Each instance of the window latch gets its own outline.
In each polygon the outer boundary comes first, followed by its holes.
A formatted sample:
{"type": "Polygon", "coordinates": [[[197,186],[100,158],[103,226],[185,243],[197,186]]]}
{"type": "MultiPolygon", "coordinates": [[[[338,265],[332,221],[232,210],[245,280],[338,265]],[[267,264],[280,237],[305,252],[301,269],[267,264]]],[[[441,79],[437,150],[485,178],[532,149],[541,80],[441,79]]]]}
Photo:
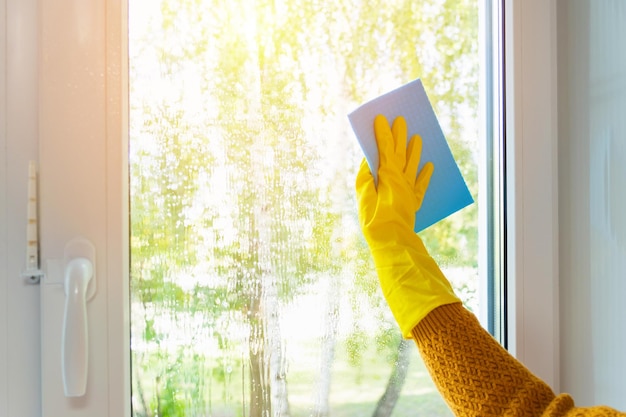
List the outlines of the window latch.
{"type": "Polygon", "coordinates": [[[35,161],[30,161],[29,165],[28,186],[27,212],[26,243],[26,266],[21,275],[30,284],[38,284],[41,278],[44,274],[39,265],[38,212],[37,169],[35,161]]]}

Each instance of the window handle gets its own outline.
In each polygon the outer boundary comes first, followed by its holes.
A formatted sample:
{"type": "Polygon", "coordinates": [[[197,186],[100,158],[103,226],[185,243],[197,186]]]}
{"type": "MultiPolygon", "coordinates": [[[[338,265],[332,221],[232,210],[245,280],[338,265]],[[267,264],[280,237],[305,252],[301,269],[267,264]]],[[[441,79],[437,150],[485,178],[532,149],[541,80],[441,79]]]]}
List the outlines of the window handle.
{"type": "Polygon", "coordinates": [[[79,397],[84,395],[86,391],[88,371],[88,353],[89,349],[88,332],[87,301],[95,294],[95,259],[93,247],[88,241],[82,240],[72,241],[68,248],[73,248],[69,253],[84,253],[88,256],[69,256],[66,247],[66,259],[64,273],[65,305],[62,335],[62,374],[65,397],[79,397]]]}
{"type": "Polygon", "coordinates": [[[62,363],[64,390],[67,397],[81,396],[85,394],[86,389],[88,358],[88,326],[86,302],[87,290],[88,285],[93,275],[93,266],[87,258],[75,258],[67,265],[65,270],[64,285],[66,294],[62,345],[62,363]]]}

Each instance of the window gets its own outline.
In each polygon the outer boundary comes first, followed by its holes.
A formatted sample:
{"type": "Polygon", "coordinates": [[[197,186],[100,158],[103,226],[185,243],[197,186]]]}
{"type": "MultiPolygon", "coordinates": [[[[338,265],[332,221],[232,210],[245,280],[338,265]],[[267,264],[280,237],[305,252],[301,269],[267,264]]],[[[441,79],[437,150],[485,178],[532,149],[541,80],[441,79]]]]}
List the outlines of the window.
{"type": "MultiPolygon", "coordinates": [[[[427,410],[429,415],[449,415],[421,363],[412,342],[403,342],[378,289],[377,279],[357,223],[353,187],[356,170],[362,156],[345,116],[354,107],[412,79],[421,78],[473,196],[478,197],[478,169],[480,157],[479,108],[478,1],[390,1],[383,5],[347,0],[324,2],[185,0],[130,0],[130,115],[132,406],[136,416],[273,415],[404,415],[408,409],[427,410]]],[[[422,237],[469,308],[478,312],[478,207],[477,203],[424,232],[422,237]]]]}

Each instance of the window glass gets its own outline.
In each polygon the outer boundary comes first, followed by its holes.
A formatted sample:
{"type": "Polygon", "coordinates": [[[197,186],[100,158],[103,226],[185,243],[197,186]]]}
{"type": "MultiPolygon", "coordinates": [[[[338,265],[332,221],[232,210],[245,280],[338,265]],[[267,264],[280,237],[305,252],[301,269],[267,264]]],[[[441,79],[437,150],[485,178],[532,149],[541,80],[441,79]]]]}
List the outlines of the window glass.
{"type": "MultiPolygon", "coordinates": [[[[377,278],[357,221],[354,182],[362,156],[346,115],[360,104],[416,78],[421,78],[471,192],[477,198],[478,130],[478,1],[462,0],[320,1],[238,0],[130,0],[130,64],[131,278],[132,405],[134,416],[361,416],[451,415],[426,373],[413,342],[403,340],[379,289],[377,278]]],[[[420,234],[468,307],[477,312],[477,207],[476,203],[420,234]]]]}

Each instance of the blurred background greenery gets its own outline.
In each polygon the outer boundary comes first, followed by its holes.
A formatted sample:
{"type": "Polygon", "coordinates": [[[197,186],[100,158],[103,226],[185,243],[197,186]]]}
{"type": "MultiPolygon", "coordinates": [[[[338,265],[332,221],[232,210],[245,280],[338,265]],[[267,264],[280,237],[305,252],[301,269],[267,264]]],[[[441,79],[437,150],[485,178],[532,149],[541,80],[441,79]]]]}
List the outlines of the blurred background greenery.
{"type": "MultiPolygon", "coordinates": [[[[414,79],[421,78],[470,190],[477,198],[478,128],[478,0],[390,0],[385,2],[357,0],[130,0],[131,321],[133,408],[134,416],[392,416],[451,415],[426,374],[413,342],[402,340],[379,290],[377,279],[357,222],[353,182],[362,156],[346,115],[362,103],[414,79]]],[[[477,308],[477,207],[476,203],[420,234],[471,310],[477,308]]]]}

